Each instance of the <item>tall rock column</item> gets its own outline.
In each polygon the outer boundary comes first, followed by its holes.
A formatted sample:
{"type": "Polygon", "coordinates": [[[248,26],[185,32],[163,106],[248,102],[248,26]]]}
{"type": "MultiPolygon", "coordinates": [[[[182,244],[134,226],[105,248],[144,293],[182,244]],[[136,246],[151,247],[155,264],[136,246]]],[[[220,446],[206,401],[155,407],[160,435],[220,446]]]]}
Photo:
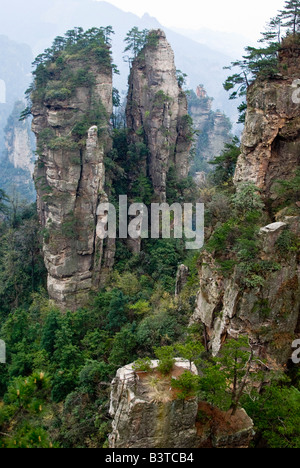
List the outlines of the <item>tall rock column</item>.
{"type": "Polygon", "coordinates": [[[150,31],[148,42],[133,63],[129,79],[129,90],[127,107],[126,111],[127,125],[130,130],[129,140],[134,143],[145,142],[149,150],[149,155],[140,165],[140,173],[151,177],[156,198],[160,201],[166,201],[167,174],[169,169],[173,165],[179,179],[187,176],[189,171],[189,153],[191,146],[192,135],[191,120],[189,116],[186,96],[178,83],[174,61],[174,54],[167,40],[164,32],[160,30],[150,31]]]}
{"type": "Polygon", "coordinates": [[[278,220],[260,228],[259,234],[256,238],[256,253],[248,256],[247,261],[235,253],[236,247],[227,242],[227,247],[218,252],[209,253],[204,251],[201,255],[202,264],[199,270],[199,278],[200,282],[196,308],[191,323],[202,322],[208,347],[217,355],[226,339],[247,335],[253,349],[258,356],[266,361],[271,369],[285,368],[292,355],[292,343],[299,337],[300,327],[300,275],[299,252],[300,220],[298,209],[298,201],[283,200],[285,205],[282,210],[280,196],[276,190],[277,180],[291,181],[299,169],[300,157],[300,125],[299,78],[300,74],[299,49],[297,45],[287,47],[283,44],[280,54],[279,66],[281,73],[263,80],[258,78],[250,87],[247,96],[248,106],[242,144],[242,153],[239,158],[234,179],[238,191],[242,184],[252,182],[259,188],[264,201],[269,209],[270,221],[278,220]],[[230,273],[219,267],[225,260],[234,261],[234,265],[230,273]]]}
{"type": "MultiPolygon", "coordinates": [[[[91,54],[83,60],[76,57],[63,57],[58,67],[57,62],[45,65],[50,71],[44,91],[38,89],[32,93],[33,130],[37,138],[38,158],[34,175],[37,192],[37,204],[40,221],[44,229],[44,242],[43,246],[45,262],[48,272],[48,289],[50,298],[63,308],[75,309],[84,304],[91,289],[99,284],[101,276],[112,261],[112,255],[105,252],[102,241],[96,237],[97,217],[97,207],[100,202],[108,200],[104,190],[105,176],[104,157],[111,148],[111,139],[109,135],[109,118],[112,112],[112,72],[109,63],[104,66],[91,54]]],[[[108,52],[103,46],[103,53],[108,52]]]]}
{"type": "Polygon", "coordinates": [[[296,48],[291,55],[291,48],[283,47],[280,53],[280,61],[283,73],[278,75],[274,79],[264,80],[256,80],[249,89],[247,96],[247,102],[248,106],[245,127],[242,142],[242,153],[238,161],[235,177],[235,184],[238,185],[243,182],[252,182],[260,188],[265,199],[276,199],[276,193],[274,185],[278,179],[287,180],[291,178],[300,162],[300,104],[293,97],[297,92],[296,88],[300,72],[299,61],[300,51],[296,48]]]}
{"type": "Polygon", "coordinates": [[[199,85],[196,90],[196,93],[191,92],[188,99],[189,105],[189,113],[193,120],[195,129],[200,133],[196,143],[196,162],[195,160],[196,169],[200,161],[203,166],[203,161],[210,161],[223,152],[226,143],[230,143],[232,140],[232,135],[231,133],[232,125],[228,117],[220,111],[213,111],[212,109],[213,99],[208,96],[206,91],[202,85],[199,85]]]}

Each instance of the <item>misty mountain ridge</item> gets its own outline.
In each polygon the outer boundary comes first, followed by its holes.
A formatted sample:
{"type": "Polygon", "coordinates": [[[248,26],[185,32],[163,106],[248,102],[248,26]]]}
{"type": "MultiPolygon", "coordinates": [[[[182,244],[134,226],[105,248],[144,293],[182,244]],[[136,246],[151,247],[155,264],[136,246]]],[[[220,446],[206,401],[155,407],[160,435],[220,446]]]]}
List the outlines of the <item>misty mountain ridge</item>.
{"type": "Polygon", "coordinates": [[[16,41],[29,44],[36,56],[46,48],[49,47],[56,36],[63,35],[67,30],[79,25],[85,29],[94,27],[111,25],[116,33],[113,39],[113,58],[120,71],[120,76],[115,76],[115,87],[122,91],[127,89],[128,64],[123,62],[124,40],[127,33],[132,27],[136,26],[140,29],[163,29],[175,53],[176,67],[188,75],[187,86],[194,89],[201,83],[205,86],[209,95],[214,98],[213,108],[219,108],[230,116],[233,121],[237,118],[236,103],[228,101],[228,94],[224,91],[222,84],[226,78],[228,73],[223,67],[228,65],[235,56],[231,56],[200,43],[177,32],[165,27],[147,13],[141,18],[132,13],[126,12],[106,2],[100,2],[92,0],[66,0],[62,2],[58,0],[45,0],[41,2],[34,0],[29,0],[21,6],[19,0],[13,0],[4,6],[0,21],[0,30],[9,37],[16,41]]]}
{"type": "Polygon", "coordinates": [[[249,45],[256,45],[254,41],[250,38],[237,33],[234,33],[223,31],[212,30],[207,28],[203,28],[196,30],[185,29],[179,28],[171,28],[177,33],[189,38],[206,46],[216,51],[220,52],[233,58],[237,58],[243,55],[245,51],[245,47],[249,45]]]}

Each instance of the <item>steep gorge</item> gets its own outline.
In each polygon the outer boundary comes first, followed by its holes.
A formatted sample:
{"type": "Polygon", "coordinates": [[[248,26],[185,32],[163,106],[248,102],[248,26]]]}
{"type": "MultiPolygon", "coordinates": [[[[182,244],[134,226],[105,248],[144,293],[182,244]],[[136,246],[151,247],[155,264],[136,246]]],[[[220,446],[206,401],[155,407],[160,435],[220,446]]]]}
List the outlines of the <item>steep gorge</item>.
{"type": "MultiPolygon", "coordinates": [[[[85,303],[89,292],[103,283],[114,262],[115,248],[115,239],[108,239],[104,242],[97,238],[97,208],[100,203],[109,202],[109,191],[120,190],[118,175],[105,170],[105,157],[109,160],[110,167],[118,167],[121,175],[127,182],[125,194],[131,202],[141,198],[142,194],[133,192],[133,186],[137,185],[138,191],[144,180],[151,188],[151,198],[143,202],[158,201],[165,202],[169,169],[173,169],[176,179],[181,180],[187,177],[189,169],[192,128],[187,108],[187,99],[177,80],[174,54],[162,30],[150,32],[147,42],[133,62],[129,80],[129,89],[126,113],[128,132],[128,144],[123,143],[122,151],[133,148],[137,161],[130,160],[131,154],[129,150],[124,159],[112,152],[113,140],[110,118],[112,113],[112,70],[108,45],[103,46],[101,60],[92,53],[89,58],[63,52],[46,64],[46,78],[42,69],[38,65],[35,87],[32,93],[33,106],[31,111],[33,116],[32,128],[37,138],[37,151],[39,156],[35,171],[35,183],[37,188],[39,217],[44,230],[44,254],[48,275],[48,291],[51,299],[64,308],[74,309],[85,303]],[[107,180],[108,175],[115,180],[107,180]]],[[[138,240],[127,242],[132,251],[139,252],[142,243],[138,240]]]]}

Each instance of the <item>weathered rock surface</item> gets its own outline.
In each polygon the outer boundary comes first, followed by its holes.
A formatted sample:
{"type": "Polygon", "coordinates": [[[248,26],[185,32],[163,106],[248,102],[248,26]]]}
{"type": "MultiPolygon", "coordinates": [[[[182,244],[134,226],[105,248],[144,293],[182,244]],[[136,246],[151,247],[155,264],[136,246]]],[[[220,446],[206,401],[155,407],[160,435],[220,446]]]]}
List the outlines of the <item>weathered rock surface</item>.
{"type": "Polygon", "coordinates": [[[66,100],[50,99],[42,103],[34,99],[32,111],[33,117],[32,129],[36,135],[39,157],[35,170],[35,181],[37,192],[37,204],[40,221],[45,231],[43,250],[48,274],[48,289],[50,297],[60,306],[73,309],[83,304],[93,286],[98,286],[102,276],[113,263],[114,251],[114,243],[110,241],[105,251],[102,240],[96,237],[97,223],[97,208],[99,203],[108,201],[104,190],[105,178],[104,157],[111,147],[111,140],[109,134],[109,118],[112,112],[112,69],[104,69],[90,58],[88,65],[72,59],[67,65],[75,72],[89,65],[89,72],[93,77],[93,86],[83,84],[66,100]],[[102,126],[90,126],[84,142],[78,142],[73,133],[74,125],[94,110],[103,112],[102,126]],[[52,138],[49,144],[49,134],[52,138]]]}
{"type": "Polygon", "coordinates": [[[296,62],[294,56],[290,58],[285,54],[281,55],[287,67],[275,80],[256,81],[249,89],[247,98],[248,104],[245,127],[242,142],[242,153],[238,161],[235,177],[235,184],[238,185],[242,182],[253,182],[260,190],[265,199],[276,199],[277,195],[274,189],[275,182],[279,179],[284,180],[290,179],[300,163],[300,105],[292,98],[295,92],[294,81],[299,78],[300,69],[299,64],[299,48],[296,62]]]}
{"type": "Polygon", "coordinates": [[[224,412],[204,402],[200,402],[198,408],[198,419],[196,424],[197,430],[197,448],[218,448],[216,449],[232,448],[247,449],[249,447],[254,435],[254,424],[250,417],[247,414],[244,409],[237,410],[236,414],[232,416],[232,411],[224,412]]]}
{"type": "Polygon", "coordinates": [[[230,134],[232,126],[228,118],[221,111],[213,111],[212,108],[213,99],[209,98],[203,86],[199,85],[194,96],[194,99],[189,98],[189,113],[193,120],[195,131],[196,129],[199,133],[198,139],[196,143],[196,148],[197,158],[204,161],[211,161],[214,157],[219,156],[224,149],[225,144],[231,142],[232,138],[230,134]]]}
{"type": "MultiPolygon", "coordinates": [[[[110,448],[182,448],[248,448],[253,437],[253,423],[244,410],[238,410],[236,415],[232,416],[231,412],[225,413],[205,403],[198,403],[197,397],[191,397],[183,401],[176,398],[176,392],[170,388],[170,380],[158,375],[135,372],[132,364],[118,370],[116,377],[112,383],[110,414],[113,418],[112,431],[109,437],[110,448]]],[[[172,378],[178,378],[186,369],[197,375],[197,369],[193,364],[191,370],[189,362],[176,358],[176,363],[172,372],[172,378]]],[[[152,368],[154,372],[158,365],[158,361],[152,361],[152,368]]]]}
{"type": "MultiPolygon", "coordinates": [[[[153,386],[145,375],[134,372],[132,364],[118,370],[117,375],[112,384],[110,415],[114,418],[113,423],[113,430],[109,438],[111,448],[189,448],[194,447],[196,440],[196,429],[195,424],[198,407],[197,398],[192,398],[184,402],[175,398],[170,387],[170,382],[159,381],[153,386]]],[[[190,368],[188,362],[178,359],[174,368],[182,372],[190,368]]],[[[152,361],[153,370],[157,367],[159,361],[152,361]]],[[[194,366],[193,370],[196,375],[197,371],[194,366]]]]}
{"type": "Polygon", "coordinates": [[[176,279],[175,291],[175,295],[178,296],[181,292],[185,285],[187,281],[189,273],[189,268],[183,264],[178,267],[178,269],[176,279]]]}
{"type": "Polygon", "coordinates": [[[8,121],[5,134],[5,145],[7,150],[9,162],[17,169],[22,169],[29,172],[31,176],[33,175],[35,158],[34,153],[34,145],[30,133],[30,128],[28,122],[19,120],[21,111],[24,110],[24,104],[22,101],[18,101],[15,105],[14,110],[8,121]]]}
{"type": "Polygon", "coordinates": [[[291,356],[291,344],[300,331],[299,324],[300,296],[300,264],[297,252],[287,252],[283,257],[276,253],[276,243],[284,228],[288,227],[293,234],[300,235],[299,217],[288,217],[284,223],[276,223],[261,229],[262,246],[260,254],[261,259],[272,262],[276,261],[280,267],[266,274],[264,286],[250,287],[241,287],[236,267],[230,278],[222,276],[214,258],[210,255],[204,254],[200,271],[200,287],[197,299],[197,306],[191,323],[202,322],[205,326],[209,345],[214,355],[218,353],[222,344],[228,336],[235,338],[241,335],[248,335],[253,346],[259,356],[279,365],[285,365],[291,356]]]}
{"type": "Polygon", "coordinates": [[[35,201],[36,196],[32,177],[34,169],[34,164],[36,159],[35,152],[35,145],[34,136],[30,128],[30,123],[28,120],[24,121],[20,121],[20,114],[24,109],[26,104],[22,101],[17,101],[14,106],[13,110],[8,119],[5,128],[4,136],[5,144],[5,149],[0,159],[0,186],[10,195],[17,196],[18,194],[19,199],[26,200],[31,203],[35,201]]]}
{"type": "Polygon", "coordinates": [[[166,194],[167,174],[170,167],[173,166],[179,179],[187,176],[189,169],[189,153],[191,146],[191,137],[186,95],[180,87],[177,80],[174,59],[174,54],[163,31],[157,30],[150,33],[154,40],[152,45],[146,45],[134,62],[131,71],[129,81],[129,90],[126,114],[128,127],[131,131],[129,136],[130,142],[146,142],[149,149],[149,156],[140,161],[140,174],[149,175],[152,181],[155,193],[159,201],[166,201],[166,194]]]}
{"type": "MultiPolygon", "coordinates": [[[[204,252],[199,273],[200,277],[200,286],[195,313],[191,323],[199,321],[204,324],[208,346],[216,356],[227,337],[248,336],[257,354],[269,361],[270,366],[285,366],[291,357],[291,344],[300,332],[299,312],[300,308],[300,274],[299,253],[295,244],[290,250],[287,243],[285,252],[279,249],[277,243],[286,229],[296,238],[300,236],[299,216],[287,216],[290,212],[290,207],[285,207],[274,217],[278,221],[260,229],[261,245],[258,259],[264,261],[265,269],[255,281],[244,281],[241,277],[243,269],[236,266],[230,275],[223,275],[215,258],[204,252]]],[[[234,181],[238,190],[241,183],[252,182],[259,188],[269,213],[273,215],[275,210],[280,207],[280,199],[275,187],[277,180],[290,180],[299,166],[300,160],[300,107],[295,98],[295,92],[299,94],[298,82],[299,68],[299,48],[291,49],[283,47],[280,53],[280,62],[281,74],[267,80],[257,79],[249,88],[247,97],[248,107],[242,143],[242,153],[238,160],[234,181]]],[[[228,259],[232,258],[228,252],[228,259]]]]}

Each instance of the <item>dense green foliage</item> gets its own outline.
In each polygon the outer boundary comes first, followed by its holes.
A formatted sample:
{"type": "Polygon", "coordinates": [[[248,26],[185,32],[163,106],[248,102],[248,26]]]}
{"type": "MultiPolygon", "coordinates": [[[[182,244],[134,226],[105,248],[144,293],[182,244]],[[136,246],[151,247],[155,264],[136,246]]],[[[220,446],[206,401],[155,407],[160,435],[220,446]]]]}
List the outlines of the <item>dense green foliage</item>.
{"type": "Polygon", "coordinates": [[[156,33],[147,29],[140,31],[137,27],[133,27],[127,34],[124,41],[126,45],[124,53],[131,52],[131,57],[125,56],[124,59],[130,62],[130,63],[139,56],[142,56],[141,52],[145,46],[156,47],[158,43],[158,39],[156,33]]]}
{"type": "MultiPolygon", "coordinates": [[[[44,53],[39,55],[33,63],[35,70],[33,71],[34,81],[26,93],[29,102],[28,106],[22,114],[21,119],[25,118],[30,115],[31,101],[38,102],[43,102],[64,101],[72,96],[76,89],[81,86],[90,87],[94,85],[94,78],[90,70],[91,64],[95,64],[99,70],[106,72],[112,69],[117,72],[116,66],[112,63],[110,47],[111,37],[114,32],[110,26],[105,28],[93,28],[85,31],[81,28],[76,28],[67,32],[64,37],[60,36],[56,37],[51,48],[46,49],[44,53]],[[81,64],[83,68],[73,67],[75,61],[81,64]]],[[[83,118],[88,121],[88,115],[83,118]]],[[[81,124],[84,128],[86,121],[81,124]]]]}
{"type": "MultiPolygon", "coordinates": [[[[89,304],[73,312],[62,312],[49,300],[45,291],[46,275],[41,253],[41,237],[48,234],[39,230],[35,206],[20,207],[16,199],[9,200],[4,192],[0,190],[0,339],[6,342],[8,363],[0,365],[0,448],[86,448],[107,447],[107,436],[111,428],[109,409],[110,383],[119,367],[134,361],[137,372],[151,372],[151,360],[156,356],[159,360],[158,371],[166,377],[173,370],[175,357],[181,357],[197,366],[200,378],[187,371],[171,383],[173,390],[181,400],[196,396],[224,410],[235,412],[242,404],[254,420],[257,433],[256,446],[279,447],[299,447],[299,375],[273,377],[263,362],[257,360],[247,338],[228,340],[214,359],[205,347],[204,331],[200,325],[189,327],[199,286],[198,267],[203,252],[186,253],[182,240],[143,240],[141,253],[133,255],[127,243],[118,239],[115,266],[104,288],[90,294],[89,304]],[[189,268],[189,278],[180,296],[173,296],[178,265],[184,262],[189,268]],[[251,372],[254,365],[259,371],[251,372]]],[[[278,263],[263,261],[259,255],[260,246],[259,229],[268,218],[258,190],[253,184],[243,184],[236,193],[232,181],[240,143],[235,138],[213,162],[214,170],[206,186],[199,192],[190,178],[179,181],[173,166],[169,168],[167,179],[167,202],[192,202],[199,199],[207,204],[206,222],[210,230],[205,248],[214,255],[221,275],[228,276],[234,272],[241,288],[263,287],[266,274],[279,268],[278,263]]],[[[36,60],[35,83],[30,91],[36,100],[63,100],[71,96],[78,85],[94,86],[89,69],[81,68],[74,74],[68,66],[70,61],[92,56],[103,69],[111,67],[109,48],[111,28],[93,29],[84,33],[81,27],[68,32],[64,38],[57,38],[52,47],[36,60]]],[[[117,207],[118,195],[127,194],[130,202],[139,201],[149,205],[155,198],[149,175],[141,171],[150,153],[141,127],[138,142],[130,143],[128,131],[115,125],[112,150],[105,160],[108,194],[117,207]]],[[[73,128],[72,139],[57,139],[53,132],[46,130],[41,136],[42,143],[52,148],[70,149],[70,144],[80,144],[90,123],[105,119],[101,106],[95,106],[73,128]]],[[[299,191],[299,173],[289,182],[277,182],[284,209],[297,200],[299,191]]],[[[299,247],[298,241],[288,229],[283,232],[276,245],[279,256],[288,250],[295,252],[299,247]]],[[[134,29],[127,36],[127,51],[139,54],[145,44],[145,33],[134,29]]],[[[72,235],[75,220],[71,217],[62,227],[65,235],[72,235]]],[[[270,311],[266,300],[258,303],[265,319],[270,311]]],[[[161,94],[156,97],[158,107],[169,97],[161,94]]],[[[119,95],[114,91],[115,108],[120,104],[119,95]]],[[[191,121],[187,118],[185,124],[191,128],[191,121]]],[[[154,48],[156,39],[152,36],[151,44],[154,48]]]]}

